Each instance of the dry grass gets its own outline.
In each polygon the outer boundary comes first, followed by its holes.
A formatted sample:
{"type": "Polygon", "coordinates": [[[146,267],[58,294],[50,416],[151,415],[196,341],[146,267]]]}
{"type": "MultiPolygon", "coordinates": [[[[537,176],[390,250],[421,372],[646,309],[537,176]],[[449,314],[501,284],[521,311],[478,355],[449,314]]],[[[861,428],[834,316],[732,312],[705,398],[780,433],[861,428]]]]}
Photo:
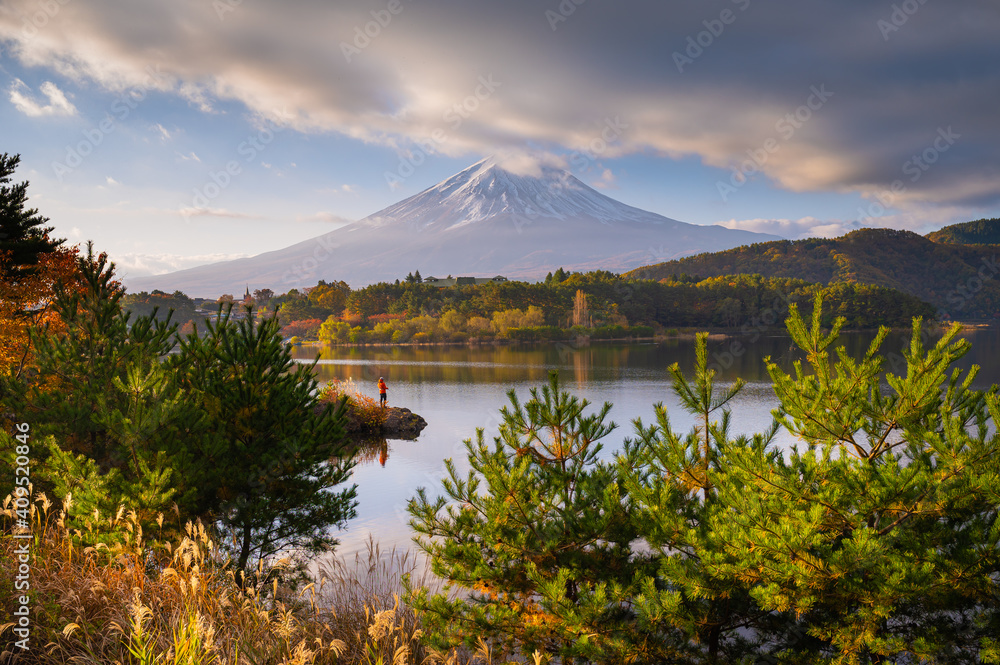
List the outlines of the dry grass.
{"type": "MultiPolygon", "coordinates": [[[[400,600],[402,573],[430,584],[426,568],[421,572],[409,552],[382,553],[374,542],[350,564],[341,561],[322,567],[316,581],[298,591],[280,587],[278,581],[241,589],[230,569],[221,560],[211,538],[201,524],[185,524],[178,542],[161,544],[145,537],[134,515],[123,510],[110,517],[94,515],[87,526],[89,539],[113,532],[119,545],[82,547],[80,533],[67,530],[62,517],[42,495],[32,507],[31,622],[31,651],[16,649],[12,623],[0,626],[0,663],[163,665],[301,665],[335,663],[374,665],[492,663],[487,644],[477,654],[441,653],[422,647],[419,620],[400,600]]],[[[13,609],[17,566],[14,549],[19,542],[12,537],[13,507],[9,496],[0,515],[0,605],[13,609]]]]}
{"type": "MultiPolygon", "coordinates": [[[[365,552],[356,553],[351,561],[337,558],[323,565],[318,574],[320,581],[314,590],[319,604],[338,613],[331,625],[336,624],[339,638],[348,646],[345,655],[347,661],[363,663],[378,662],[373,656],[372,647],[379,651],[383,662],[411,662],[410,656],[424,656],[418,662],[436,659],[420,645],[421,630],[417,616],[400,602],[403,575],[409,574],[415,586],[435,586],[440,583],[429,573],[429,566],[418,563],[412,552],[393,549],[386,554],[370,536],[365,552]],[[366,633],[371,643],[351,638],[366,633]]],[[[453,655],[452,662],[456,662],[457,655],[453,655]]]]}
{"type": "Polygon", "coordinates": [[[386,412],[375,399],[363,393],[357,386],[351,377],[344,381],[334,380],[322,388],[319,393],[319,399],[323,402],[333,403],[343,397],[347,397],[347,409],[348,431],[354,429],[367,432],[381,433],[382,426],[386,420],[386,412]]]}

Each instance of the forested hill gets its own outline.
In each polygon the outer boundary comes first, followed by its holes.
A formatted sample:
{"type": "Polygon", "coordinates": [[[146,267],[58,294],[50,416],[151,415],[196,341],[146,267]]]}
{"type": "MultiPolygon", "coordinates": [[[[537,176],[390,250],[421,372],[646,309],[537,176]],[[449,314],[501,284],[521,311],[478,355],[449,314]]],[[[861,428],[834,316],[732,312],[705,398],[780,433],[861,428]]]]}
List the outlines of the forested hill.
{"type": "Polygon", "coordinates": [[[684,275],[701,278],[735,274],[758,274],[768,277],[796,278],[819,283],[849,282],[877,285],[898,289],[915,296],[937,307],[941,318],[978,319],[992,318],[1000,312],[1000,281],[996,278],[1000,269],[1000,247],[942,244],[911,232],[887,229],[862,229],[838,238],[766,242],[714,253],[707,253],[637,269],[625,274],[626,278],[649,279],[668,279],[684,275]]]}
{"type": "Polygon", "coordinates": [[[964,245],[995,245],[1000,244],[1000,217],[990,219],[983,219],[947,226],[926,236],[935,243],[964,245]]]}

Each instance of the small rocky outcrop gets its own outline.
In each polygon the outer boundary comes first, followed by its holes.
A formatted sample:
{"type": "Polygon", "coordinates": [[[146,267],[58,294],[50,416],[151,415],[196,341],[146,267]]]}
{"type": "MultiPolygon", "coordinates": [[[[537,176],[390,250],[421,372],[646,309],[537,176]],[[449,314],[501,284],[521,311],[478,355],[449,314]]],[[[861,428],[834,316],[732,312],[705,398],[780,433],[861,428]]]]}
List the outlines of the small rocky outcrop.
{"type": "MultiPolygon", "coordinates": [[[[397,439],[414,440],[427,425],[426,419],[408,409],[401,407],[385,407],[385,422],[377,429],[371,423],[363,421],[357,414],[350,409],[346,410],[344,416],[344,427],[348,436],[359,437],[381,437],[391,439],[397,439]]],[[[316,407],[320,409],[327,408],[326,404],[316,407]]]]}
{"type": "Polygon", "coordinates": [[[388,407],[386,420],[382,427],[382,435],[387,438],[412,440],[416,439],[427,423],[424,418],[406,408],[398,407],[388,407]]]}

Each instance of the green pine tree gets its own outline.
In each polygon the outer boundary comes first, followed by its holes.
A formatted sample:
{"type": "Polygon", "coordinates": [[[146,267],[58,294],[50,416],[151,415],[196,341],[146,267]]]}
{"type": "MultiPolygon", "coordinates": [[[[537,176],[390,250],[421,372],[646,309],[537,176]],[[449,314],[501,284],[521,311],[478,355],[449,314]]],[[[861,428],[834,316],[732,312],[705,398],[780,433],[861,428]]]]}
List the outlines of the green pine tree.
{"type": "Polygon", "coordinates": [[[107,426],[99,416],[103,404],[106,408],[118,390],[114,380],[126,380],[130,367],[147,366],[171,350],[176,327],[168,320],[156,321],[154,316],[132,318],[119,306],[124,290],[115,279],[115,268],[105,254],[95,255],[88,245],[88,254],[77,259],[86,290],[81,294],[57,286],[54,309],[66,326],[66,332],[53,334],[44,329],[32,331],[32,340],[36,350],[36,377],[24,387],[25,408],[52,425],[63,446],[92,457],[103,467],[114,465],[120,452],[116,450],[107,426]]]}
{"type": "Polygon", "coordinates": [[[792,306],[787,328],[806,358],[790,374],[767,362],[780,404],[773,427],[760,435],[732,437],[727,406],[742,388],[742,381],[718,391],[708,365],[706,337],[697,339],[695,375],[689,380],[672,366],[674,392],[697,423],[686,436],[673,432],[665,407],[657,404],[655,425],[636,423],[637,435],[612,466],[600,461],[598,441],[613,429],[602,424],[609,407],[584,417],[585,403],[559,390],[556,379],[522,407],[513,393],[497,438],[488,446],[481,430],[465,444],[472,470],[463,478],[449,459],[443,497],[430,501],[422,488],[408,506],[419,545],[431,558],[434,572],[451,585],[441,594],[411,589],[410,596],[435,646],[471,645],[479,639],[526,658],[536,651],[570,662],[783,663],[1000,663],[1000,522],[996,521],[1000,499],[1000,395],[971,389],[977,367],[964,375],[953,366],[969,348],[954,327],[927,349],[918,318],[902,373],[886,373],[880,350],[888,331],[881,330],[862,359],[851,359],[842,347],[831,357],[843,319],[825,332],[821,297],[815,297],[810,327],[792,306]],[[782,426],[800,442],[791,451],[776,447],[773,435],[782,426]]]}
{"type": "Polygon", "coordinates": [[[203,410],[207,425],[201,436],[189,439],[178,453],[185,480],[197,493],[197,512],[211,515],[230,536],[230,548],[236,568],[242,572],[279,553],[315,553],[332,548],[337,542],[330,527],[344,525],[355,513],[355,486],[338,491],[331,490],[348,479],[352,464],[342,425],[343,411],[321,408],[316,397],[317,384],[311,366],[295,363],[287,346],[282,343],[277,317],[255,318],[250,308],[239,321],[224,311],[217,322],[207,324],[207,334],[199,335],[197,330],[181,340],[179,353],[169,362],[187,396],[203,410]]]}
{"type": "Polygon", "coordinates": [[[122,292],[106,256],[89,253],[80,260],[80,271],[88,287],[81,295],[60,288],[54,305],[66,326],[65,333],[35,330],[36,368],[23,379],[2,378],[3,408],[32,423],[32,432],[47,443],[32,478],[58,498],[73,494],[71,521],[98,509],[107,514],[122,506],[135,510],[147,525],[176,502],[182,520],[201,518],[237,537],[230,551],[240,572],[277,553],[316,552],[336,544],[329,527],[341,525],[354,514],[354,488],[330,491],[347,479],[351,464],[343,440],[340,411],[317,408],[312,367],[294,364],[273,317],[256,322],[251,314],[237,322],[226,315],[203,337],[194,332],[177,345],[176,325],[156,320],[156,312],[133,319],[121,307],[122,292]]]}
{"type": "Polygon", "coordinates": [[[601,460],[601,441],[616,425],[604,423],[610,404],[587,416],[588,403],[562,391],[554,372],[549,383],[522,405],[511,390],[498,437],[488,445],[481,430],[465,443],[472,469],[463,479],[452,460],[446,460],[448,476],[443,482],[445,496],[430,500],[422,487],[408,506],[419,547],[431,558],[433,572],[464,593],[456,599],[446,591],[432,596],[425,589],[411,590],[410,601],[421,614],[425,632],[440,648],[463,643],[473,647],[480,636],[498,649],[528,658],[536,651],[561,658],[563,663],[619,657],[631,640],[627,632],[632,623],[630,609],[620,602],[640,563],[633,559],[630,545],[635,536],[613,465],[601,460]]]}
{"type": "Polygon", "coordinates": [[[28,181],[11,186],[11,176],[20,162],[20,156],[3,153],[0,157],[0,254],[10,252],[10,264],[0,276],[6,280],[16,280],[38,263],[38,255],[53,251],[65,241],[49,239],[49,234],[54,228],[45,225],[49,220],[39,214],[37,209],[26,209],[28,181]]]}
{"type": "Polygon", "coordinates": [[[995,638],[999,633],[1000,523],[996,520],[1000,486],[1000,438],[995,431],[1000,405],[995,387],[985,392],[970,388],[978,367],[964,375],[952,366],[970,347],[954,327],[930,349],[923,348],[920,320],[915,321],[904,374],[885,374],[879,352],[888,330],[882,329],[861,360],[853,360],[839,347],[836,361],[830,355],[843,320],[826,333],[821,326],[821,300],[817,299],[809,327],[793,305],[787,325],[795,343],[805,352],[808,372],[799,361],[791,376],[769,361],[768,366],[780,403],[779,422],[802,442],[786,456],[754,446],[733,452],[715,477],[720,499],[729,509],[710,522],[721,545],[708,566],[717,578],[744,585],[763,610],[796,616],[801,630],[788,641],[780,633],[766,647],[772,662],[851,663],[919,662],[998,662],[995,638]]]}
{"type": "Polygon", "coordinates": [[[768,631],[776,626],[756,604],[744,583],[716,576],[709,563],[725,555],[726,533],[717,529],[717,522],[724,521],[731,507],[721,499],[717,479],[733,452],[745,449],[765,451],[778,428],[753,437],[733,437],[730,433],[731,417],[727,406],[745,386],[741,379],[719,392],[714,383],[715,371],[708,368],[707,333],[697,335],[694,380],[686,379],[676,363],[669,368],[673,378],[673,389],[683,409],[696,418],[696,425],[684,436],[673,430],[666,408],[661,404],[655,405],[656,423],[645,428],[641,420],[636,422],[637,441],[626,443],[626,454],[619,460],[622,480],[636,506],[634,514],[638,532],[656,554],[657,572],[641,580],[635,601],[640,626],[646,626],[647,635],[637,629],[636,636],[657,643],[661,659],[687,663],[733,663],[756,654],[755,635],[762,625],[770,623],[768,631]]]}
{"type": "Polygon", "coordinates": [[[173,471],[168,449],[176,431],[175,424],[184,410],[179,397],[159,368],[159,358],[172,349],[175,327],[167,320],[157,322],[154,315],[133,319],[119,307],[123,290],[114,278],[114,265],[88,248],[88,255],[78,258],[79,272],[87,287],[83,294],[57,287],[54,308],[66,326],[62,333],[37,328],[30,332],[35,350],[34,367],[21,378],[5,377],[0,390],[7,408],[32,423],[34,432],[51,443],[41,450],[36,477],[40,490],[54,490],[58,498],[73,493],[75,507],[69,519],[99,510],[106,514],[115,512],[122,503],[137,511],[141,520],[150,523],[179,497],[171,478],[173,471]]]}

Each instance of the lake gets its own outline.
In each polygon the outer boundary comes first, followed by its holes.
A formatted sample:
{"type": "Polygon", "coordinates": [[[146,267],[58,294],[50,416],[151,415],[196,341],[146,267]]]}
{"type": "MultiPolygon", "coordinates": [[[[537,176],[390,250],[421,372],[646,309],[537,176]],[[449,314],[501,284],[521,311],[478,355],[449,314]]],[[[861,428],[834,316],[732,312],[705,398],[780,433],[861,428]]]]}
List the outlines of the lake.
{"type": "MultiPolygon", "coordinates": [[[[358,515],[340,535],[339,555],[349,555],[364,549],[370,533],[386,550],[394,546],[410,548],[412,534],[407,524],[406,502],[420,486],[428,488],[429,497],[439,496],[445,458],[453,458],[460,472],[468,472],[463,441],[474,436],[477,428],[484,428],[488,437],[497,434],[500,407],[508,403],[506,392],[513,388],[522,402],[529,398],[529,388],[545,385],[550,370],[557,370],[564,388],[598,406],[607,401],[613,404],[609,417],[619,427],[604,440],[606,457],[611,459],[625,437],[633,435],[633,419],[653,420],[653,403],[665,403],[675,429],[686,433],[694,423],[672,394],[668,366],[675,362],[689,375],[694,363],[694,339],[679,338],[660,343],[610,343],[501,346],[337,347],[299,346],[292,350],[297,359],[307,363],[320,354],[315,370],[320,383],[351,378],[363,391],[377,399],[377,378],[386,377],[389,405],[406,407],[425,418],[428,425],[416,441],[389,440],[383,450],[371,450],[354,470],[352,479],[358,486],[358,515]]],[[[749,383],[732,404],[734,434],[766,430],[776,401],[763,361],[768,355],[788,370],[797,356],[786,335],[710,337],[709,356],[723,385],[741,377],[749,383]]],[[[964,333],[973,343],[972,351],[959,363],[964,369],[975,363],[983,367],[975,384],[981,388],[1000,381],[1000,329],[979,329],[964,333]]],[[[872,333],[844,333],[840,340],[850,354],[859,358],[872,338],[872,333]]],[[[909,343],[909,333],[893,333],[882,348],[897,353],[909,343]]],[[[790,446],[793,437],[780,431],[777,442],[790,446]]]]}

